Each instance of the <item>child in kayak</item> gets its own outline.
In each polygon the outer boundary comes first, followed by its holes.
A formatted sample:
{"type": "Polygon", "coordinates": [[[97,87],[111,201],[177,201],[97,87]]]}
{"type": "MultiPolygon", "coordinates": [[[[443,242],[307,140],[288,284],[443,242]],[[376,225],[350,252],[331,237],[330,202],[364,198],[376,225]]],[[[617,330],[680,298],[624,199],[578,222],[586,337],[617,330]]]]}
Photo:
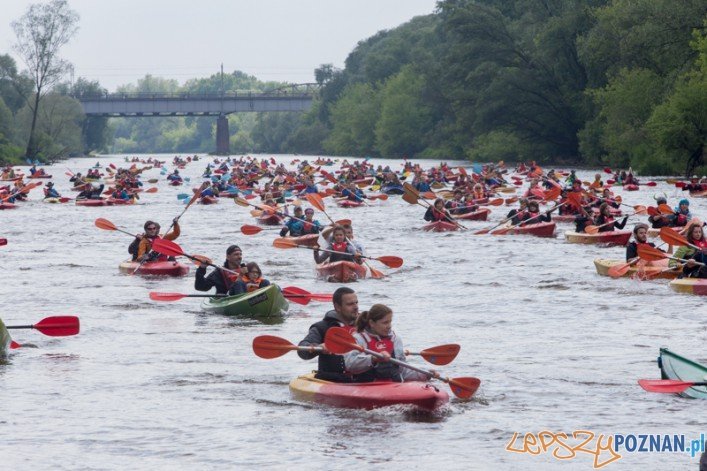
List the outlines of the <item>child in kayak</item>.
{"type": "Polygon", "coordinates": [[[437,198],[434,202],[433,206],[429,206],[424,216],[424,220],[430,222],[444,221],[454,223],[454,220],[450,217],[448,213],[444,207],[444,200],[441,198],[437,198]]]}
{"type": "Polygon", "coordinates": [[[251,262],[246,265],[246,274],[242,275],[233,285],[228,292],[229,295],[234,295],[247,293],[269,286],[270,282],[262,277],[262,273],[257,263],[251,262]]]}
{"type": "MultiPolygon", "coordinates": [[[[699,250],[688,246],[680,246],[676,251],[674,257],[678,259],[687,259],[688,261],[683,267],[683,276],[691,278],[707,278],[707,240],[704,234],[702,222],[694,223],[689,226],[686,234],[686,238],[689,243],[699,248],[699,250]]],[[[673,267],[677,267],[677,260],[670,260],[669,266],[673,267]]]]}
{"type": "Polygon", "coordinates": [[[615,221],[610,211],[610,207],[607,203],[603,203],[600,207],[599,214],[595,220],[595,224],[602,227],[599,228],[599,232],[610,232],[616,229],[620,230],[624,228],[627,222],[628,216],[625,216],[621,222],[615,221]]]}
{"type": "Polygon", "coordinates": [[[325,252],[321,254],[316,249],[313,253],[316,263],[321,264],[328,260],[331,263],[342,261],[354,261],[357,263],[362,264],[360,254],[353,245],[347,241],[344,226],[337,225],[332,232],[332,239],[327,248],[327,250],[332,250],[338,252],[346,252],[344,253],[335,253],[325,252]]]}
{"type": "Polygon", "coordinates": [[[382,304],[375,304],[367,311],[361,312],[355,323],[356,331],[353,336],[357,344],[367,349],[375,351],[381,354],[383,358],[378,358],[372,355],[354,350],[344,355],[344,360],[346,371],[353,374],[354,382],[389,381],[399,382],[410,381],[423,381],[430,379],[428,375],[406,368],[402,368],[388,361],[391,357],[405,362],[404,346],[402,340],[392,329],[392,321],[393,313],[390,308],[382,304]]]}

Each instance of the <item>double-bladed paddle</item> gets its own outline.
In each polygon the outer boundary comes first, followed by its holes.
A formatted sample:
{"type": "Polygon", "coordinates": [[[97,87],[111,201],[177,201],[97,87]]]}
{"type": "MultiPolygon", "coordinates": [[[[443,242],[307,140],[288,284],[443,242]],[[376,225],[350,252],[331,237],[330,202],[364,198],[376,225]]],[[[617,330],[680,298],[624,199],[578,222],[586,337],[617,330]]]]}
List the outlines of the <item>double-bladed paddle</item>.
{"type": "Polygon", "coordinates": [[[675,380],[659,380],[641,379],[637,382],[643,389],[649,392],[662,393],[680,393],[691,387],[698,386],[707,386],[707,382],[695,382],[675,380]]]}
{"type": "MultiPolygon", "coordinates": [[[[298,304],[307,305],[311,301],[327,302],[332,300],[333,295],[329,294],[318,294],[310,293],[300,288],[294,287],[287,287],[281,290],[284,297],[298,304]]],[[[228,297],[228,294],[189,294],[177,293],[149,292],[149,298],[155,301],[168,302],[177,301],[186,298],[217,298],[228,297]]]]}
{"type": "Polygon", "coordinates": [[[79,318],[75,316],[51,316],[43,319],[37,323],[32,325],[26,325],[6,326],[7,330],[18,329],[34,329],[48,336],[58,337],[67,336],[72,336],[78,334],[80,330],[80,325],[79,318]]]}
{"type": "MultiPolygon", "coordinates": [[[[273,247],[284,249],[295,248],[303,248],[311,250],[344,255],[351,255],[350,253],[331,250],[296,244],[295,240],[280,238],[273,240],[273,247]]],[[[390,268],[399,268],[404,262],[402,258],[395,256],[388,256],[374,257],[361,255],[361,258],[364,258],[378,261],[390,268]]]]}
{"type": "MultiPolygon", "coordinates": [[[[468,399],[472,397],[480,385],[480,379],[473,377],[449,378],[441,377],[438,373],[413,366],[403,361],[398,360],[394,358],[389,358],[388,361],[401,367],[405,367],[426,375],[431,378],[435,378],[449,384],[454,395],[462,399],[468,399]]],[[[353,350],[357,350],[361,352],[366,353],[380,359],[386,358],[380,353],[363,347],[357,344],[354,338],[346,329],[339,327],[331,327],[327,332],[325,338],[325,346],[331,353],[338,354],[343,354],[353,350]]]]}
{"type": "MultiPolygon", "coordinates": [[[[272,359],[280,357],[291,351],[305,351],[313,353],[320,353],[324,351],[321,347],[309,346],[297,346],[285,339],[280,337],[268,335],[264,335],[253,338],[253,350],[255,354],[261,358],[268,359],[272,359]]],[[[437,365],[446,365],[452,362],[456,357],[460,349],[459,344],[451,344],[447,345],[442,345],[426,349],[419,352],[404,351],[406,355],[415,355],[420,356],[430,363],[437,365]]]]}

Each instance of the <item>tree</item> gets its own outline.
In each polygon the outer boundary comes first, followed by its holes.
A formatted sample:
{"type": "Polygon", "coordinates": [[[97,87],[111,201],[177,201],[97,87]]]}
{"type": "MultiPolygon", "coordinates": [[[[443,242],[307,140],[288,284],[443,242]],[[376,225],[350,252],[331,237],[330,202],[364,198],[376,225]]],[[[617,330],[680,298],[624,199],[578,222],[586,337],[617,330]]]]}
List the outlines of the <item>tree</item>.
{"type": "Polygon", "coordinates": [[[77,30],[79,17],[77,13],[69,8],[66,0],[53,0],[46,4],[33,4],[19,20],[12,22],[12,26],[17,38],[14,49],[26,64],[34,84],[34,103],[28,100],[32,115],[32,121],[26,149],[26,156],[31,159],[35,158],[38,152],[35,132],[40,102],[42,98],[71,68],[71,64],[59,57],[59,50],[70,40],[77,30]]]}
{"type": "Polygon", "coordinates": [[[380,111],[380,102],[377,96],[377,92],[371,84],[361,83],[348,86],[344,91],[340,99],[332,106],[331,114],[332,131],[324,143],[324,149],[336,155],[365,155],[373,152],[375,139],[374,130],[380,111]]]}

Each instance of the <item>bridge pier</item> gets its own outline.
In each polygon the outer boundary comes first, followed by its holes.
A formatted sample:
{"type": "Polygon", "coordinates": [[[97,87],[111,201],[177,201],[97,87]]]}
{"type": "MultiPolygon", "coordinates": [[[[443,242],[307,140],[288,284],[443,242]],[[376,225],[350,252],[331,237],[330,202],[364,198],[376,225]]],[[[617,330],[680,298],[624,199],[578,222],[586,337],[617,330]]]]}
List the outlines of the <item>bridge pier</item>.
{"type": "Polygon", "coordinates": [[[229,131],[228,120],[226,115],[219,115],[217,120],[216,137],[216,154],[223,155],[230,155],[230,140],[229,131]]]}

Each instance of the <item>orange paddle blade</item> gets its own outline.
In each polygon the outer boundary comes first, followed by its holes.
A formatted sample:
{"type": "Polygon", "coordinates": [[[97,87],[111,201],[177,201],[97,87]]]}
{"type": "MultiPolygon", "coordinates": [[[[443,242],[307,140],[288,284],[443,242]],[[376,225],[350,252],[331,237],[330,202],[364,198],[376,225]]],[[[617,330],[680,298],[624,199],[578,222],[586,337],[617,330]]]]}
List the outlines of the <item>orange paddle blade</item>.
{"type": "Polygon", "coordinates": [[[635,214],[646,215],[647,215],[647,207],[643,205],[637,205],[633,207],[635,214]]]}
{"type": "Polygon", "coordinates": [[[298,244],[294,241],[282,238],[278,238],[273,241],[273,246],[277,248],[285,249],[294,248],[298,247],[298,244]]]}
{"type": "Polygon", "coordinates": [[[460,378],[449,379],[448,382],[452,391],[454,395],[462,399],[466,399],[471,398],[480,386],[480,381],[478,378],[470,377],[464,377],[460,378]]]}
{"type": "Polygon", "coordinates": [[[670,245],[679,246],[688,246],[689,244],[688,240],[672,228],[668,227],[662,227],[660,230],[660,237],[662,240],[670,245]]]}
{"type": "Polygon", "coordinates": [[[402,197],[402,199],[410,204],[414,205],[418,203],[418,199],[417,195],[413,194],[414,193],[405,192],[402,197]]]}
{"type": "Polygon", "coordinates": [[[157,301],[161,301],[168,302],[175,301],[183,299],[185,295],[181,293],[168,293],[154,292],[150,292],[149,295],[150,299],[157,301]]]}
{"type": "Polygon", "coordinates": [[[585,232],[589,234],[596,234],[599,232],[600,228],[601,227],[597,226],[590,225],[585,227],[585,232]]]}
{"type": "Polygon", "coordinates": [[[363,348],[356,343],[354,338],[346,329],[339,327],[332,327],[327,330],[325,338],[325,345],[326,349],[335,354],[343,354],[355,349],[361,351],[363,348]]]}
{"type": "Polygon", "coordinates": [[[290,351],[298,349],[296,346],[287,340],[279,337],[268,335],[261,335],[253,339],[252,347],[254,352],[258,357],[266,359],[273,359],[282,356],[290,351]]]}
{"type": "Polygon", "coordinates": [[[398,268],[403,265],[404,262],[402,258],[395,256],[381,256],[374,259],[391,268],[398,268]]]}
{"type": "Polygon", "coordinates": [[[382,279],[385,275],[384,273],[371,267],[370,265],[366,264],[369,269],[372,278],[377,279],[382,279]]]}
{"type": "Polygon", "coordinates": [[[117,230],[117,227],[110,221],[106,219],[102,218],[96,218],[94,225],[100,229],[114,231],[112,230],[117,230]]]}
{"type": "Polygon", "coordinates": [[[672,208],[669,205],[665,204],[660,204],[658,207],[659,212],[662,214],[674,214],[674,212],[672,208]]]}
{"type": "Polygon", "coordinates": [[[437,195],[433,192],[429,191],[430,192],[426,192],[419,194],[425,199],[435,199],[437,195]]]}
{"type": "Polygon", "coordinates": [[[243,198],[239,197],[235,197],[237,198],[234,198],[234,202],[239,205],[242,206],[246,207],[250,206],[250,202],[249,204],[248,201],[243,198]]]}
{"type": "Polygon", "coordinates": [[[508,198],[504,201],[506,205],[510,205],[513,204],[519,200],[519,198],[517,197],[510,197],[512,198],[508,198]]]}
{"type": "Polygon", "coordinates": [[[619,278],[623,276],[628,272],[630,268],[633,263],[629,262],[630,263],[626,263],[619,265],[615,265],[609,268],[608,273],[610,277],[615,278],[619,278]]]}
{"type": "Polygon", "coordinates": [[[243,234],[248,235],[253,235],[257,234],[262,231],[262,228],[258,227],[259,226],[247,225],[243,225],[240,229],[243,234]]]}
{"type": "Polygon", "coordinates": [[[489,206],[501,206],[504,202],[505,201],[501,198],[498,198],[491,200],[486,204],[489,206]]]}
{"type": "Polygon", "coordinates": [[[655,261],[667,258],[668,256],[660,250],[650,246],[646,244],[639,244],[637,247],[638,256],[642,259],[649,261],[655,261]]]}
{"type": "Polygon", "coordinates": [[[325,206],[323,200],[321,196],[315,193],[310,193],[306,195],[306,198],[310,204],[316,208],[320,211],[325,211],[325,206]]]}
{"type": "Polygon", "coordinates": [[[421,355],[427,362],[437,365],[447,365],[453,361],[459,353],[461,346],[457,344],[447,344],[425,349],[418,353],[407,353],[413,355],[421,355]]]}
{"type": "Polygon", "coordinates": [[[158,192],[158,188],[157,187],[153,187],[143,191],[146,193],[154,193],[158,192]]]}
{"type": "Polygon", "coordinates": [[[547,201],[554,200],[555,200],[559,197],[561,193],[561,189],[557,187],[554,187],[544,192],[544,197],[543,199],[547,201]]]}

